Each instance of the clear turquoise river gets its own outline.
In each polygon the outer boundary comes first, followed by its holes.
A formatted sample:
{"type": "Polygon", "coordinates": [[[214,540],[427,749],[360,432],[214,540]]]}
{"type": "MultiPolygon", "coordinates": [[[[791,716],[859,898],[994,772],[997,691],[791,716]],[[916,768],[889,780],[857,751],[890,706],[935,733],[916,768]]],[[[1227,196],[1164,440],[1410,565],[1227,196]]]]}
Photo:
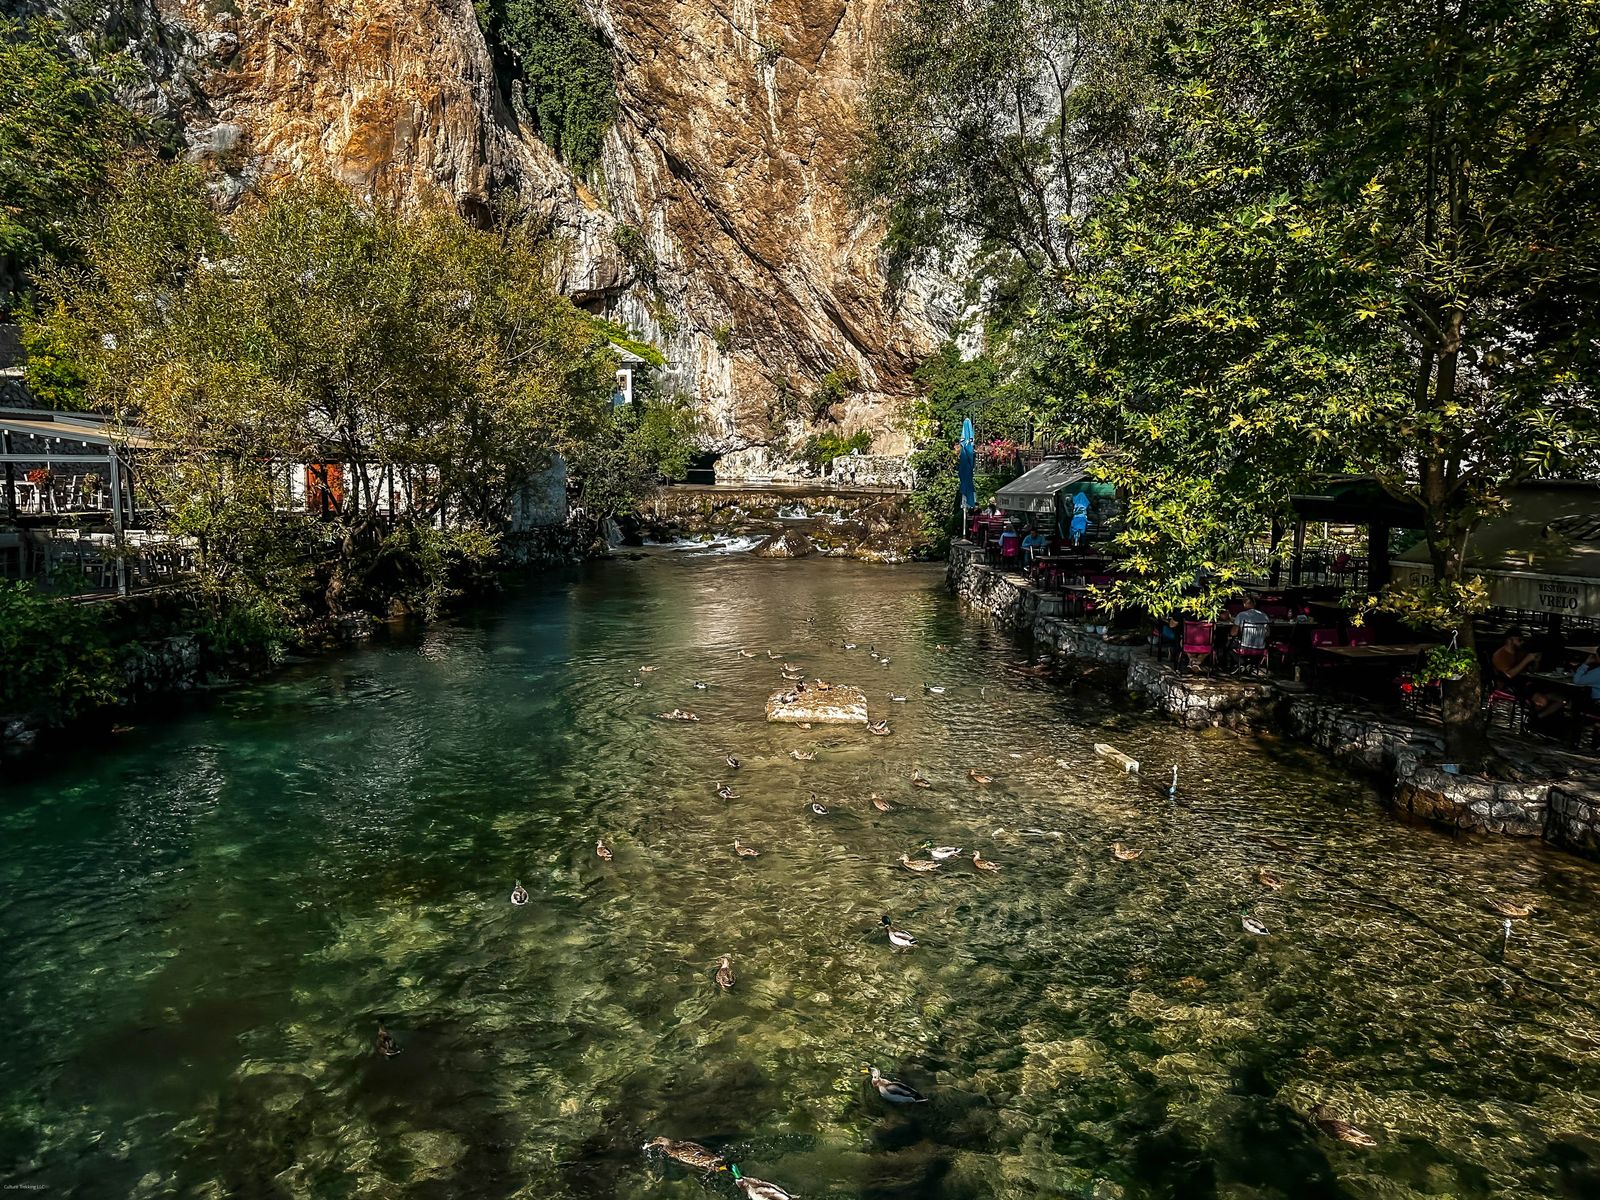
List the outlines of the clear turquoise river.
{"type": "Polygon", "coordinates": [[[1600,1197],[1600,870],[1535,844],[1454,839],[1389,818],[1372,790],[1295,747],[1218,732],[1186,733],[1081,683],[1030,676],[1027,653],[961,613],[936,570],[661,553],[531,585],[456,620],[155,714],[70,756],[0,765],[0,984],[0,1194],[85,1198],[661,1198],[735,1194],[728,1174],[707,1179],[640,1153],[648,1137],[693,1138],[797,1195],[854,1199],[1600,1197]],[[769,726],[762,711],[785,662],[863,690],[894,732],[769,726]],[[1092,752],[1097,740],[1121,747],[1162,783],[1179,767],[1179,803],[1092,752]],[[923,1091],[928,1104],[890,1108],[864,1082],[871,1064],[923,1091]],[[1369,1149],[1336,1140],[1309,1117],[1317,1104],[1372,1135],[1369,1149]],[[966,852],[925,876],[896,865],[928,841],[966,852]],[[1493,896],[1532,904],[1504,952],[1493,896]],[[898,951],[879,926],[886,913],[921,944],[898,951]],[[403,1049],[392,1059],[373,1050],[380,1018],[403,1049]],[[725,953],[737,977],[725,995],[712,978],[725,953]],[[967,860],[975,849],[1004,869],[980,875],[967,860]],[[673,707],[698,713],[696,724],[658,720],[673,707]]]}

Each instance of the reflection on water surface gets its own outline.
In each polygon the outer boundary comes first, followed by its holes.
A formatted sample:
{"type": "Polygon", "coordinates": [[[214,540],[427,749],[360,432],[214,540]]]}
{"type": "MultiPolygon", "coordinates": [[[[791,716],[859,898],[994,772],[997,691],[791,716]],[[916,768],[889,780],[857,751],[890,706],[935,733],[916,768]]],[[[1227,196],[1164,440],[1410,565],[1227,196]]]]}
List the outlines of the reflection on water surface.
{"type": "Polygon", "coordinates": [[[649,1136],[691,1138],[808,1197],[1571,1197],[1600,1195],[1597,870],[1534,845],[1454,840],[1386,818],[1370,791],[1295,748],[1177,730],[1089,689],[1066,690],[1020,673],[1027,659],[991,630],[964,621],[933,570],[661,556],[596,568],[410,639],[294,670],[61,767],[6,782],[0,820],[9,1034],[0,1062],[0,1179],[64,1196],[703,1197],[708,1184],[639,1153],[649,1136]],[[767,727],[760,713],[783,659],[865,690],[894,733],[767,727]],[[1092,754],[1093,741],[1114,741],[1160,778],[1179,766],[1181,806],[1092,754]],[[864,1083],[870,1063],[928,1093],[929,1104],[891,1109],[864,1083]],[[1305,1119],[1318,1102],[1374,1135],[1376,1149],[1345,1146],[1305,1119]],[[1503,960],[1489,894],[1531,898],[1503,960]],[[927,876],[894,865],[927,841],[965,851],[927,876]],[[404,1049],[390,1060],[372,1048],[380,1015],[404,1049]],[[879,924],[885,912],[921,944],[897,951],[879,924]],[[712,979],[719,955],[731,955],[738,983],[724,995],[712,979]],[[698,713],[695,725],[653,719],[676,706],[698,713]],[[1004,869],[980,875],[967,860],[975,849],[1004,869]],[[1114,840],[1144,853],[1118,862],[1114,840]],[[740,860],[734,837],[763,852],[740,860]],[[518,879],[532,902],[508,903],[518,879]]]}

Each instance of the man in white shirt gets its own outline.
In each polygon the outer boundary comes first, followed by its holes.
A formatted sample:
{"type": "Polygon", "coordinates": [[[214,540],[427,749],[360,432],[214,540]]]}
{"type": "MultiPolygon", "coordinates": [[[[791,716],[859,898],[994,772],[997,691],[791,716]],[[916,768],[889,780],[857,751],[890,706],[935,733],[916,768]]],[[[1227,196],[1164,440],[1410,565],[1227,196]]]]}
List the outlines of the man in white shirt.
{"type": "Polygon", "coordinates": [[[1237,631],[1235,645],[1237,651],[1264,651],[1267,644],[1267,636],[1270,626],[1270,618],[1257,609],[1255,599],[1247,595],[1243,601],[1243,608],[1233,619],[1237,631]]]}

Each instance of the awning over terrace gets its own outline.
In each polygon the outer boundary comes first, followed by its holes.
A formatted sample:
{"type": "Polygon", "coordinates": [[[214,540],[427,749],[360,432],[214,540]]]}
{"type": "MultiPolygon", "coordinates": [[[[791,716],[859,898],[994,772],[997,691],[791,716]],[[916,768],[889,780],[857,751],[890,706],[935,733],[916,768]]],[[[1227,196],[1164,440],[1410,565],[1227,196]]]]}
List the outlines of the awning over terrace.
{"type": "Polygon", "coordinates": [[[1114,495],[1114,488],[1091,480],[1081,460],[1073,457],[1058,457],[1048,459],[998,490],[995,495],[995,504],[1008,511],[1055,515],[1057,508],[1057,498],[1064,492],[1083,492],[1098,498],[1114,495]]]}
{"type": "MultiPolygon", "coordinates": [[[[1600,483],[1550,481],[1523,485],[1512,494],[1505,512],[1487,519],[1469,539],[1465,568],[1483,576],[1490,587],[1490,603],[1496,607],[1571,617],[1600,618],[1600,483]]],[[[1418,582],[1433,576],[1426,544],[1421,542],[1392,558],[1395,577],[1402,582],[1418,582]]]]}

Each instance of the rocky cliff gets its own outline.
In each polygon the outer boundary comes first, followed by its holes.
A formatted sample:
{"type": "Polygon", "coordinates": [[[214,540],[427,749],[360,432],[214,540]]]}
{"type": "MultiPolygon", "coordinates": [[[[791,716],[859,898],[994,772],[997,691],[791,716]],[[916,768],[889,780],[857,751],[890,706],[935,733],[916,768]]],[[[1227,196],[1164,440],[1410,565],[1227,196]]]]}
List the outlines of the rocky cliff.
{"type": "Polygon", "coordinates": [[[672,365],[664,382],[701,403],[723,475],[785,474],[801,439],[814,428],[873,431],[875,452],[903,449],[900,413],[911,370],[932,342],[931,324],[919,299],[893,299],[882,276],[878,227],[846,195],[859,95],[892,0],[581,0],[612,51],[618,106],[597,170],[581,181],[537,138],[523,109],[502,86],[470,0],[136,0],[105,26],[114,41],[128,40],[153,80],[130,99],[173,124],[192,156],[212,163],[224,201],[256,179],[308,169],[327,169],[362,194],[411,200],[440,193],[475,214],[507,190],[547,217],[567,245],[566,288],[584,305],[630,326],[663,347],[672,365]]]}

